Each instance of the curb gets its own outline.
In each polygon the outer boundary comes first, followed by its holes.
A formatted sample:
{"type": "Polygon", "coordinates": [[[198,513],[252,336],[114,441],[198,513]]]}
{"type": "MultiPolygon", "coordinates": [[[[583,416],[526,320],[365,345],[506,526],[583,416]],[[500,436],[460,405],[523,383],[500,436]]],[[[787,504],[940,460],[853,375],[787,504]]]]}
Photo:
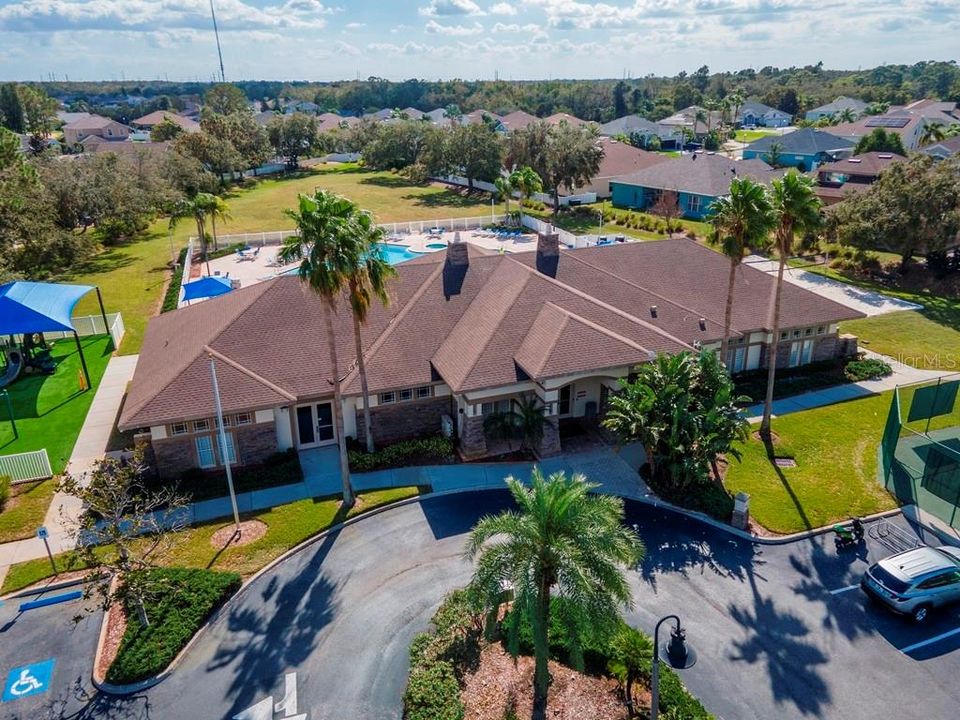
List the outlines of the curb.
{"type": "MultiPolygon", "coordinates": [[[[501,488],[465,488],[439,491],[421,494],[378,507],[330,527],[303,541],[276,558],[255,573],[214,613],[205,622],[171,662],[161,673],[134,684],[126,685],[115,685],[99,681],[95,674],[106,633],[107,615],[104,614],[94,662],[93,683],[98,690],[111,695],[129,695],[159,684],[173,672],[193,646],[218,619],[263,575],[294,555],[329,536],[357,523],[385,512],[439,497],[477,492],[501,491],[501,488]]],[[[645,497],[631,497],[617,496],[622,499],[648,505],[699,521],[729,533],[740,539],[763,545],[780,545],[806,539],[832,531],[833,524],[776,538],[764,538],[732,527],[701,513],[684,509],[662,500],[645,497]]],[[[881,518],[902,514],[900,508],[863,517],[864,522],[871,522],[881,518]]]]}
{"type": "Polygon", "coordinates": [[[439,494],[430,493],[425,495],[418,495],[372,509],[328,528],[305,540],[276,558],[255,573],[214,613],[204,623],[164,670],[156,675],[136,683],[125,685],[115,685],[99,680],[96,676],[96,668],[101,655],[107,627],[107,613],[104,614],[94,660],[94,666],[91,676],[93,684],[97,689],[107,694],[123,696],[142,691],[160,683],[173,672],[193,646],[213,623],[221,617],[232,605],[257,579],[280,563],[326,537],[360,521],[387,511],[408,505],[439,494]]]}

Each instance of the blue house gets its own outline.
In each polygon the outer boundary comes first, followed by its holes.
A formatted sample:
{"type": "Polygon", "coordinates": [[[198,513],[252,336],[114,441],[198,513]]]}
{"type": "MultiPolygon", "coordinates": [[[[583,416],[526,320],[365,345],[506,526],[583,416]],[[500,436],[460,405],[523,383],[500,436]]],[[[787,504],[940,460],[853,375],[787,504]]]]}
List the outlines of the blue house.
{"type": "Polygon", "coordinates": [[[775,164],[781,167],[795,167],[802,172],[811,171],[824,162],[830,162],[839,159],[841,155],[851,152],[856,145],[852,140],[836,136],[823,131],[811,128],[803,128],[780,136],[767,136],[759,139],[745,147],[743,153],[743,159],[759,159],[771,164],[775,164]]]}
{"type": "Polygon", "coordinates": [[[683,217],[700,220],[707,217],[717,199],[728,195],[731,181],[736,177],[746,177],[765,184],[783,175],[783,171],[776,171],[760,159],[737,161],[711,153],[694,153],[673,161],[665,162],[629,175],[616,178],[610,182],[612,204],[617,207],[644,210],[649,210],[665,197],[671,202],[676,202],[683,217]]]}
{"type": "Polygon", "coordinates": [[[780,110],[755,101],[747,101],[740,107],[737,120],[744,126],[751,126],[777,128],[789,127],[792,119],[790,115],[780,110]]]}

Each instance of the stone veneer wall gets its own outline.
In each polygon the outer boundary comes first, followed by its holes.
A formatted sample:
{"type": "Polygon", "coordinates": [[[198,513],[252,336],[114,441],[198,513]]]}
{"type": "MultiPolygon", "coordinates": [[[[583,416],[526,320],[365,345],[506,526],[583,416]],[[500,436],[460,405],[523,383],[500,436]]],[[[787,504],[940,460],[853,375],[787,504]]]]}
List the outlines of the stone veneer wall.
{"type": "MultiPolygon", "coordinates": [[[[150,443],[156,471],[160,477],[174,479],[187,470],[198,467],[198,459],[194,438],[204,434],[212,436],[215,455],[219,464],[220,459],[219,440],[214,432],[173,436],[162,439],[151,439],[150,443]]],[[[257,464],[263,461],[278,450],[276,436],[275,422],[271,421],[229,428],[233,434],[237,455],[238,465],[257,464]]]]}
{"type": "Polygon", "coordinates": [[[483,425],[484,417],[479,415],[464,418],[461,434],[459,440],[460,449],[464,456],[468,458],[483,457],[487,452],[486,440],[483,425]]]}
{"type": "MultiPolygon", "coordinates": [[[[371,426],[375,443],[379,446],[388,444],[402,440],[440,434],[441,428],[441,415],[451,414],[451,397],[445,396],[376,406],[371,408],[371,426]]],[[[357,436],[359,441],[365,445],[366,435],[363,411],[357,408],[357,436]]]]}
{"type": "Polygon", "coordinates": [[[552,424],[544,426],[544,435],[535,453],[541,458],[549,457],[559,454],[562,450],[559,429],[559,419],[556,415],[547,418],[552,424]]]}
{"type": "MultiPolygon", "coordinates": [[[[834,334],[817,336],[811,358],[811,363],[821,362],[836,359],[841,359],[855,356],[858,351],[858,338],[848,335],[838,336],[834,334]]],[[[789,367],[790,348],[793,340],[779,342],[777,349],[777,367],[783,369],[789,367]]],[[[761,352],[761,368],[767,367],[768,346],[764,345],[761,352]]]]}

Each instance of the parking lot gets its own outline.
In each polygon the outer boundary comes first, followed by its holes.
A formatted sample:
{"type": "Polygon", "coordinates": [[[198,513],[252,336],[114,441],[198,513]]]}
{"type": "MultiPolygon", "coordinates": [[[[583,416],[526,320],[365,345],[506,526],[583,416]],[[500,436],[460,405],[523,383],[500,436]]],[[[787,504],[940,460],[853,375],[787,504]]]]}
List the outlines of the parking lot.
{"type": "MultiPolygon", "coordinates": [[[[3,694],[0,698],[0,720],[42,720],[81,717],[94,694],[90,679],[94,652],[100,627],[100,613],[86,614],[82,600],[22,611],[18,610],[22,603],[35,598],[7,599],[0,609],[0,683],[4,683],[3,694]],[[75,624],[72,617],[82,615],[83,619],[75,624]]],[[[51,591],[40,598],[62,594],[68,591],[51,591]]]]}
{"type": "MultiPolygon", "coordinates": [[[[159,685],[123,700],[86,696],[96,633],[90,618],[74,630],[69,620],[77,608],[60,606],[24,614],[0,636],[0,671],[56,657],[51,692],[0,704],[0,720],[54,717],[169,720],[285,717],[267,710],[268,705],[294,707],[303,720],[400,719],[410,638],[424,628],[444,593],[467,582],[471,569],[461,556],[466,532],[480,516],[507,506],[506,494],[489,492],[431,498],[366,519],[305,549],[258,578],[198,640],[177,670],[159,685]],[[79,678],[80,694],[71,686],[79,678]]],[[[939,613],[919,627],[869,603],[856,586],[864,567],[893,551],[869,534],[863,546],[837,554],[830,535],[782,545],[762,545],[737,539],[724,531],[648,506],[628,504],[628,521],[636,523],[648,547],[647,560],[630,574],[636,603],[626,620],[650,633],[660,616],[678,613],[700,658],[695,666],[683,672],[683,681],[722,720],[788,720],[810,718],[925,720],[956,717],[960,701],[960,609],[939,613]]],[[[16,612],[10,603],[0,610],[6,623],[16,612]]]]}

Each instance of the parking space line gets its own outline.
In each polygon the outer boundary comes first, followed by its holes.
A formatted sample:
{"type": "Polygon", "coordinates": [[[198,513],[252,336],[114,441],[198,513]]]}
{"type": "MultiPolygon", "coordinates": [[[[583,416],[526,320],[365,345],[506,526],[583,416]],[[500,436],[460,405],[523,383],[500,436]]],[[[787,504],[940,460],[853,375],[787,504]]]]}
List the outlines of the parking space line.
{"type": "Polygon", "coordinates": [[[848,586],[828,591],[832,595],[836,595],[840,594],[859,588],[859,584],[856,584],[848,586]]]}
{"type": "Polygon", "coordinates": [[[913,651],[938,642],[955,635],[960,634],[960,628],[956,628],[952,630],[928,639],[900,649],[902,653],[907,654],[913,651]]]}

